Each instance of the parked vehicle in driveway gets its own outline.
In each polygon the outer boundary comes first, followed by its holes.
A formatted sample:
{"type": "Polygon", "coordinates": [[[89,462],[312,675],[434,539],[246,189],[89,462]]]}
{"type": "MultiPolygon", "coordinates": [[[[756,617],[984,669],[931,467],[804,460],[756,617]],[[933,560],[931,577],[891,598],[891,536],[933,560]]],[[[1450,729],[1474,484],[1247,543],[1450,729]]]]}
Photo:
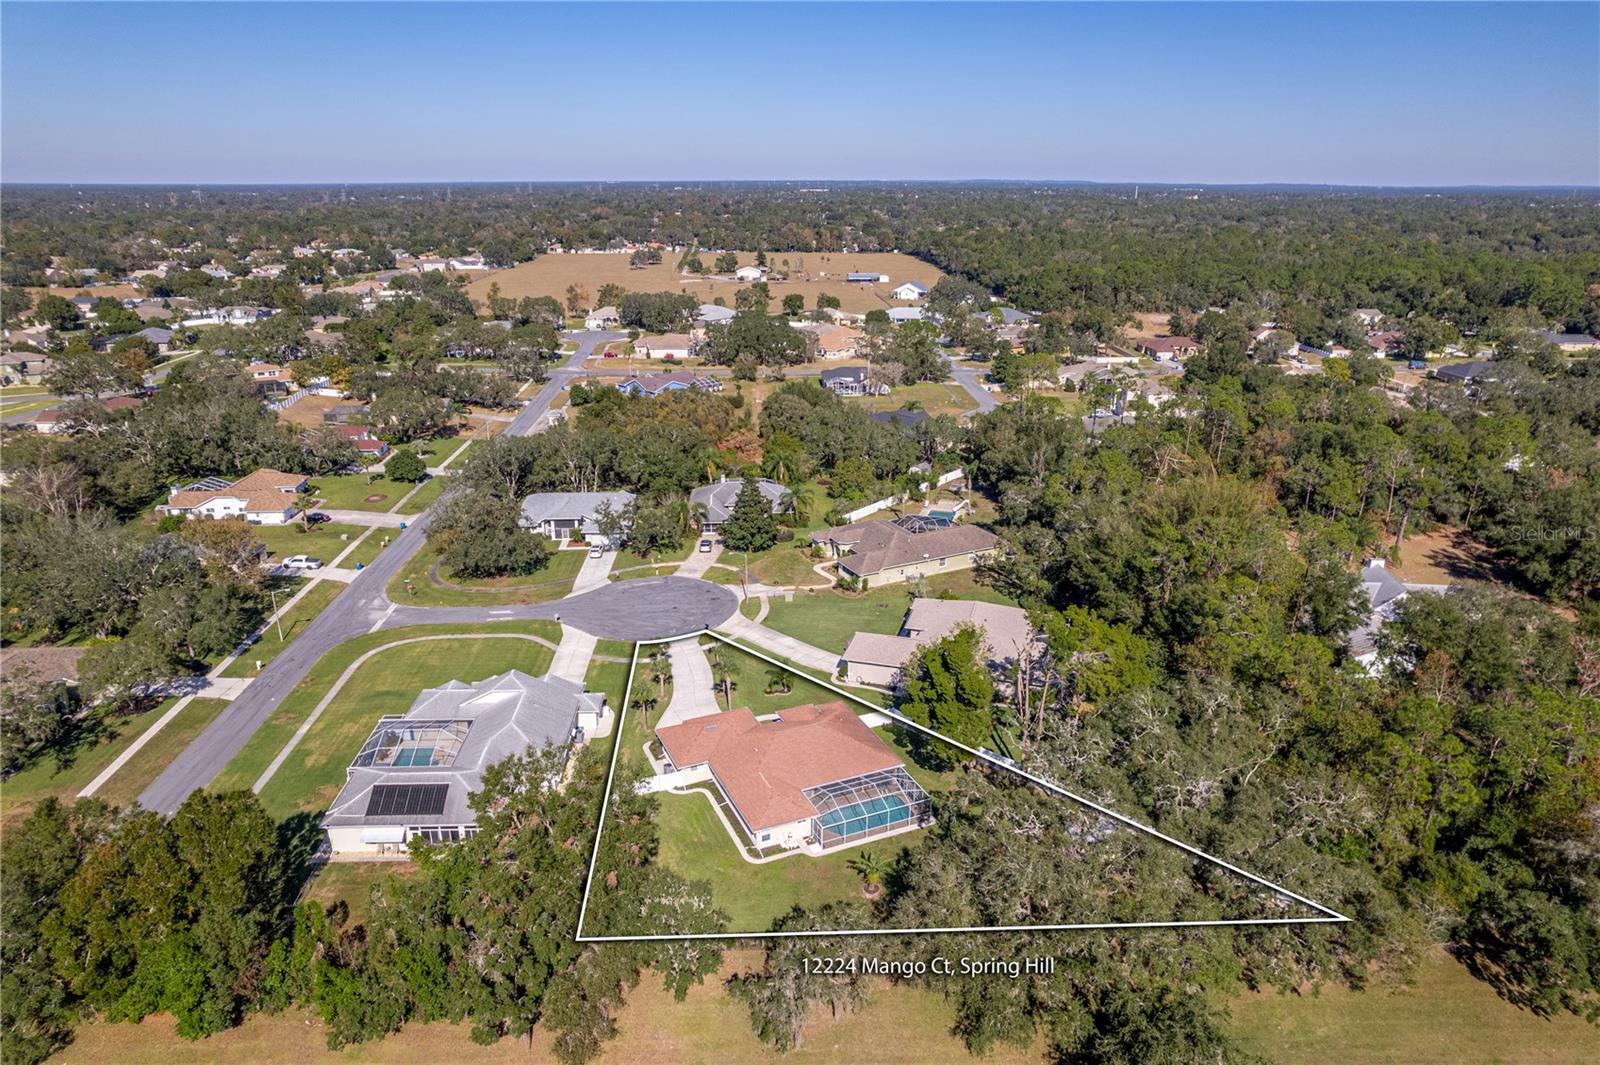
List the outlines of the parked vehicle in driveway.
{"type": "Polygon", "coordinates": [[[599,545],[594,545],[589,549],[588,557],[593,558],[599,558],[603,556],[604,552],[604,547],[599,545]]]}
{"type": "Polygon", "coordinates": [[[703,539],[699,541],[698,551],[702,553],[708,553],[712,550],[713,542],[709,539],[703,539]]]}
{"type": "Polygon", "coordinates": [[[295,555],[285,560],[281,565],[286,569],[303,571],[320,569],[323,564],[322,560],[305,555],[295,555]]]}

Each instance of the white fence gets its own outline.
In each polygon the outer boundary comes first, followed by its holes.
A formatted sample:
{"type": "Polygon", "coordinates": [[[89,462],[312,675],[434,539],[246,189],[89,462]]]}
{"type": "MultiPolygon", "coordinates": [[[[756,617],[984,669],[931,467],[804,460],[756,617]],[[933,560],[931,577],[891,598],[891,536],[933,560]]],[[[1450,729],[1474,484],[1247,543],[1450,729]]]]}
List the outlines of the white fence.
{"type": "Polygon", "coordinates": [[[709,765],[702,765],[649,777],[637,784],[640,794],[646,794],[674,789],[712,780],[709,765]]]}
{"type": "MultiPolygon", "coordinates": [[[[898,493],[873,502],[842,515],[845,524],[852,523],[879,511],[892,507],[909,499],[909,493],[898,493]]],[[[964,468],[958,467],[936,477],[933,487],[942,487],[964,476],[964,468]]],[[[931,489],[929,483],[925,481],[919,485],[919,491],[925,493],[931,489]]]]}

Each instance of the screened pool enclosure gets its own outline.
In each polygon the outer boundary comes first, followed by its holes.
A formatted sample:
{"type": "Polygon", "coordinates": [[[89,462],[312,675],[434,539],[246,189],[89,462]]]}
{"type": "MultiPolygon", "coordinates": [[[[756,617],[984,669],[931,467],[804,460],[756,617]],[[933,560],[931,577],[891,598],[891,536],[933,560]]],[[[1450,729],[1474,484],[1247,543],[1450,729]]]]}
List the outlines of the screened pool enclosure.
{"type": "Polygon", "coordinates": [[[804,794],[817,813],[813,826],[815,841],[824,848],[851,843],[911,826],[926,824],[931,818],[931,799],[903,767],[895,767],[804,790],[804,794]]]}

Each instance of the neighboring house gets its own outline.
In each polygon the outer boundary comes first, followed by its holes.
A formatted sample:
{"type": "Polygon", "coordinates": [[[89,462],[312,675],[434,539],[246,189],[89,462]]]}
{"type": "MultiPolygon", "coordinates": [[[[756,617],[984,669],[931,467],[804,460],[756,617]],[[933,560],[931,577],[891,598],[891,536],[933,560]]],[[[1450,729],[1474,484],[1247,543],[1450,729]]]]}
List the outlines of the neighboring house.
{"type": "Polygon", "coordinates": [[[620,321],[620,314],[615,306],[604,306],[591,311],[585,318],[585,328],[589,330],[602,330],[618,325],[620,321]]]}
{"type": "MultiPolygon", "coordinates": [[[[699,487],[690,492],[691,506],[703,506],[705,511],[699,522],[703,532],[715,532],[726,522],[732,511],[743,484],[742,479],[731,479],[724,477],[716,483],[699,487]]],[[[790,491],[777,481],[761,478],[756,482],[762,494],[769,502],[772,514],[780,514],[790,491]]]]}
{"type": "Polygon", "coordinates": [[[702,304],[696,309],[695,320],[702,326],[726,322],[736,317],[736,311],[727,307],[714,304],[702,304]]]}
{"type": "Polygon", "coordinates": [[[1201,345],[1195,339],[1184,336],[1162,336],[1140,342],[1139,346],[1142,353],[1152,358],[1178,360],[1189,358],[1198,354],[1201,345]]]}
{"type": "Polygon", "coordinates": [[[948,519],[909,515],[893,521],[862,521],[813,533],[811,542],[836,559],[841,574],[860,580],[864,587],[906,582],[921,577],[973,568],[979,558],[994,554],[999,540],[994,534],[975,526],[952,524],[948,519]]]}
{"type": "Polygon", "coordinates": [[[698,717],[655,731],[668,759],[668,772],[701,770],[719,789],[750,844],[757,848],[805,849],[813,854],[866,839],[922,827],[931,821],[931,803],[926,792],[913,780],[901,758],[842,702],[786,708],[773,718],[759,721],[745,708],[698,717]]]}
{"type": "Polygon", "coordinates": [[[0,356],[0,383],[36,385],[42,383],[43,378],[53,370],[55,363],[45,355],[19,352],[9,352],[0,356]]]}
{"type": "Polygon", "coordinates": [[[1034,320],[1035,315],[1008,307],[999,307],[998,311],[1001,321],[1001,325],[1005,327],[1026,326],[1034,320]]]}
{"type": "Polygon", "coordinates": [[[263,397],[286,395],[295,388],[290,371],[278,364],[257,362],[247,365],[245,372],[263,397]]]}
{"type": "Polygon", "coordinates": [[[339,436],[354,446],[365,464],[381,459],[389,452],[389,446],[386,442],[374,435],[368,427],[357,425],[339,425],[334,428],[339,436]]]}
{"type": "Polygon", "coordinates": [[[1402,334],[1397,330],[1371,332],[1366,339],[1375,354],[1386,356],[1399,350],[1402,334]]]}
{"type": "Polygon", "coordinates": [[[1437,380],[1453,383],[1472,383],[1486,378],[1494,367],[1492,362],[1476,361],[1440,366],[1433,373],[1437,380]]]}
{"type": "Polygon", "coordinates": [[[276,312],[272,309],[244,306],[231,306],[216,310],[206,311],[183,320],[183,324],[187,326],[220,325],[248,326],[272,316],[276,312]]]}
{"type": "Polygon", "coordinates": [[[1369,329],[1373,329],[1383,321],[1384,317],[1381,311],[1375,308],[1356,308],[1351,314],[1360,324],[1369,329]]]}
{"type": "Polygon", "coordinates": [[[130,309],[143,321],[166,321],[174,318],[174,313],[170,308],[162,306],[159,302],[140,302],[130,309]]]}
{"type": "Polygon", "coordinates": [[[154,346],[158,353],[166,353],[171,349],[175,335],[171,329],[151,326],[140,330],[133,335],[144,339],[154,346]]]}
{"type": "Polygon", "coordinates": [[[1448,590],[1446,585],[1407,584],[1389,572],[1383,559],[1372,559],[1364,567],[1360,576],[1360,584],[1368,600],[1368,617],[1349,637],[1349,647],[1352,658],[1369,673],[1376,672],[1379,666],[1378,635],[1384,624],[1397,618],[1399,605],[1413,592],[1440,594],[1448,590]]]}
{"type": "Polygon", "coordinates": [[[157,512],[182,515],[189,519],[242,517],[251,524],[274,525],[286,524],[294,518],[297,496],[307,488],[306,476],[262,468],[232,483],[219,478],[209,478],[173,491],[166,503],[157,506],[157,512]]]}
{"type": "Polygon", "coordinates": [[[916,426],[930,417],[927,411],[901,408],[896,410],[875,412],[869,415],[869,420],[874,423],[892,426],[906,432],[914,430],[916,426]]]}
{"type": "MultiPolygon", "coordinates": [[[[39,412],[30,419],[21,423],[22,427],[44,434],[52,434],[67,427],[64,417],[66,410],[66,405],[57,405],[39,412]]],[[[138,409],[146,401],[140,396],[115,396],[103,399],[90,401],[106,413],[115,413],[138,409]]]]}
{"type": "Polygon", "coordinates": [[[918,321],[924,318],[925,313],[923,307],[895,307],[888,309],[887,314],[892,323],[901,324],[912,321],[918,321]]]}
{"type": "Polygon", "coordinates": [[[1018,662],[1029,652],[1037,637],[1025,611],[1016,607],[976,601],[915,598],[897,636],[858,632],[853,636],[843,655],[846,677],[854,682],[889,688],[895,684],[906,661],[920,646],[941,640],[962,625],[972,625],[983,631],[985,653],[992,668],[1003,669],[1018,662]]]}
{"type": "Polygon", "coordinates": [[[888,388],[883,385],[874,386],[870,381],[868,368],[863,366],[853,366],[823,371],[820,375],[820,385],[840,396],[859,396],[873,394],[888,394],[888,388]]]}
{"type": "Polygon", "coordinates": [[[87,320],[97,318],[95,308],[98,302],[98,298],[85,294],[81,294],[71,298],[70,301],[81,317],[87,320]]]}
{"type": "Polygon", "coordinates": [[[634,342],[635,353],[645,357],[669,360],[688,358],[692,349],[692,342],[689,334],[677,333],[643,336],[634,342]]]}
{"type": "Polygon", "coordinates": [[[525,527],[539,531],[549,539],[562,540],[581,538],[588,540],[601,540],[594,518],[596,511],[608,503],[614,512],[621,513],[634,502],[635,494],[625,491],[605,492],[563,492],[537,493],[524,498],[522,505],[522,522],[525,527]]]}
{"type": "Polygon", "coordinates": [[[760,281],[764,275],[765,271],[761,268],[753,266],[746,266],[736,269],[733,276],[736,281],[752,282],[760,281]]]}
{"type": "Polygon", "coordinates": [[[710,392],[722,392],[724,385],[720,379],[684,371],[672,371],[664,373],[647,374],[629,378],[619,383],[616,389],[629,395],[654,398],[670,391],[686,391],[691,389],[710,392]]]}
{"type": "Polygon", "coordinates": [[[1552,344],[1565,353],[1588,351],[1600,348],[1600,340],[1587,334],[1579,333],[1559,333],[1547,330],[1539,331],[1540,339],[1552,344]]]}
{"type": "Polygon", "coordinates": [[[584,692],[577,683],[553,676],[538,678],[513,670],[469,684],[458,680],[421,692],[405,715],[383,715],[347,770],[347,780],[322,821],[334,859],[404,855],[410,841],[451,842],[476,833],[476,817],[468,799],[481,787],[483,770],[507,758],[550,745],[566,749],[596,731],[607,711],[604,695],[584,692]]]}
{"type": "Polygon", "coordinates": [[[860,330],[831,323],[795,323],[795,328],[815,338],[815,354],[817,358],[826,359],[850,358],[858,354],[864,335],[860,330]]]}
{"type": "Polygon", "coordinates": [[[448,269],[456,271],[482,271],[491,269],[481,255],[470,255],[472,256],[453,257],[448,260],[448,269]]]}
{"type": "Polygon", "coordinates": [[[892,297],[899,300],[912,301],[924,299],[928,293],[928,287],[915,281],[905,281],[891,291],[892,297]]]}
{"type": "Polygon", "coordinates": [[[847,282],[872,284],[879,283],[887,283],[890,279],[889,275],[875,272],[849,272],[846,278],[847,282]]]}

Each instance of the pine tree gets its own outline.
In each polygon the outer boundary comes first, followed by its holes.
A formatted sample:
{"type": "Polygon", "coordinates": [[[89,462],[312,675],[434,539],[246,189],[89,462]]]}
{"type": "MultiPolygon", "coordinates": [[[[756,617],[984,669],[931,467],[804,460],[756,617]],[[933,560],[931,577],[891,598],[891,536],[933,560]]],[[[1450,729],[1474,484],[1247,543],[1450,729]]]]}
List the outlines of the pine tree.
{"type": "Polygon", "coordinates": [[[770,502],[762,492],[755,473],[747,473],[728,520],[722,525],[722,535],[727,547],[733,550],[757,552],[768,549],[776,542],[777,524],[770,502]]]}

